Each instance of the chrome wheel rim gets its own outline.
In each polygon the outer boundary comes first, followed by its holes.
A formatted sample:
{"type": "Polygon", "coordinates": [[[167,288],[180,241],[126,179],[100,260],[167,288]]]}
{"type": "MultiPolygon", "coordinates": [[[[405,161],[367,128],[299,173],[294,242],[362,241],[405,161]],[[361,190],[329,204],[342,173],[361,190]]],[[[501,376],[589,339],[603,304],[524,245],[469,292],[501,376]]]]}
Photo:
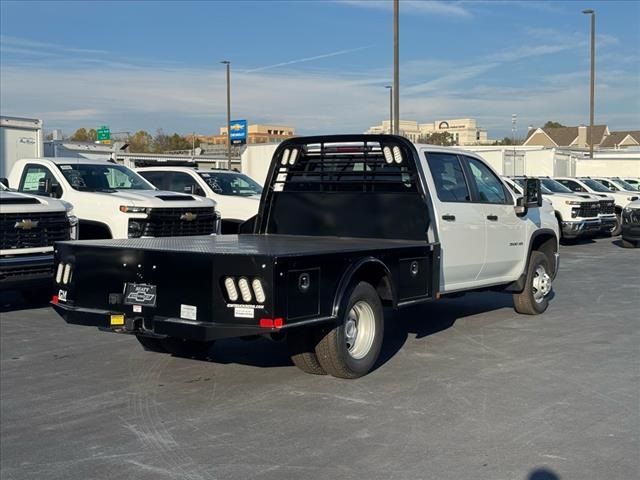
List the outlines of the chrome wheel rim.
{"type": "Polygon", "coordinates": [[[375,334],[375,316],[372,308],[366,301],[357,301],[352,307],[348,313],[344,326],[345,338],[345,342],[349,355],[355,359],[361,359],[365,357],[372,347],[375,334]]]}
{"type": "Polygon", "coordinates": [[[551,278],[547,273],[545,268],[541,264],[535,270],[532,284],[533,288],[533,296],[536,303],[541,303],[548,294],[550,293],[552,285],[551,278]]]}

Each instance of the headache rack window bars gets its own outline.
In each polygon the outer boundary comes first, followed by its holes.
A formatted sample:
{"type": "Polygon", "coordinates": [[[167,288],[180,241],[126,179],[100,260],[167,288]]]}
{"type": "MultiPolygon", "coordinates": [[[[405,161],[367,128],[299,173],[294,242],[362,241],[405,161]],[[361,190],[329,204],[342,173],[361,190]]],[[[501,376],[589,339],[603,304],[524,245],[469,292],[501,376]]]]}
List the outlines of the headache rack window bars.
{"type": "Polygon", "coordinates": [[[413,193],[417,192],[417,176],[408,152],[401,150],[399,146],[391,145],[383,145],[377,142],[320,143],[301,145],[292,145],[281,152],[273,186],[275,192],[355,192],[402,192],[413,193]]]}

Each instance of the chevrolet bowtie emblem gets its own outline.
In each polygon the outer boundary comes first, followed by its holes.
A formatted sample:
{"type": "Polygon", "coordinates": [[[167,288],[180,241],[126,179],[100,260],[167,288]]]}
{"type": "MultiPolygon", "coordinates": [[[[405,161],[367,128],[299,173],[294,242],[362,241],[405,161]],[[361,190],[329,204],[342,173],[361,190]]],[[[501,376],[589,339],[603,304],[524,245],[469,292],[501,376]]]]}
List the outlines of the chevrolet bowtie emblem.
{"type": "Polygon", "coordinates": [[[180,217],[181,220],[189,221],[189,222],[194,220],[197,218],[197,214],[191,213],[192,212],[187,212],[183,214],[180,217]]]}
{"type": "Polygon", "coordinates": [[[39,223],[39,221],[33,221],[29,219],[22,219],[24,220],[15,223],[14,228],[19,229],[26,230],[30,230],[37,227],[39,223]]]}

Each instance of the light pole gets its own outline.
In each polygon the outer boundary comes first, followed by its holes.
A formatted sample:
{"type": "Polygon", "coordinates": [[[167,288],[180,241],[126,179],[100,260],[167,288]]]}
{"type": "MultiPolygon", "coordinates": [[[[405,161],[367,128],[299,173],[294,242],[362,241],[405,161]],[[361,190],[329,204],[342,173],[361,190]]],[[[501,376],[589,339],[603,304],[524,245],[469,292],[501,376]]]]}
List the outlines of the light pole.
{"type": "Polygon", "coordinates": [[[392,88],[393,96],[393,133],[397,135],[399,134],[399,0],[393,0],[393,31],[394,37],[393,41],[394,63],[393,90],[392,88]]]}
{"type": "Polygon", "coordinates": [[[230,93],[230,61],[223,61],[219,62],[226,65],[226,73],[227,95],[227,156],[228,162],[227,169],[231,171],[231,148],[230,131],[231,115],[230,110],[231,106],[230,93]]]}
{"type": "Polygon", "coordinates": [[[589,136],[590,158],[593,159],[594,141],[593,143],[594,119],[595,89],[595,11],[591,9],[587,9],[582,11],[583,14],[591,15],[591,25],[590,58],[590,121],[589,136]]]}
{"type": "Polygon", "coordinates": [[[390,124],[389,133],[392,134],[394,133],[393,126],[394,125],[393,118],[393,87],[392,85],[388,85],[384,87],[389,90],[389,114],[390,124]]]}
{"type": "Polygon", "coordinates": [[[517,116],[515,113],[511,115],[512,121],[512,138],[513,160],[512,158],[513,164],[514,172],[515,174],[516,162],[516,134],[517,128],[516,124],[517,120],[517,116]]]}

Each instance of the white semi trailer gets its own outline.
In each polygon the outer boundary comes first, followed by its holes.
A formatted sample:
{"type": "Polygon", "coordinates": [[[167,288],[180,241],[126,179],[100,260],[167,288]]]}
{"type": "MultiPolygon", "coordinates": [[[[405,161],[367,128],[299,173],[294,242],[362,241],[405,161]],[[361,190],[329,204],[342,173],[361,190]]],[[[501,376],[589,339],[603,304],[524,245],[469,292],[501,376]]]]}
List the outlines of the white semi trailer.
{"type": "Polygon", "coordinates": [[[0,178],[7,177],[12,168],[13,164],[19,159],[24,158],[38,158],[43,156],[43,145],[42,120],[37,119],[1,116],[0,119],[0,178]]]}

